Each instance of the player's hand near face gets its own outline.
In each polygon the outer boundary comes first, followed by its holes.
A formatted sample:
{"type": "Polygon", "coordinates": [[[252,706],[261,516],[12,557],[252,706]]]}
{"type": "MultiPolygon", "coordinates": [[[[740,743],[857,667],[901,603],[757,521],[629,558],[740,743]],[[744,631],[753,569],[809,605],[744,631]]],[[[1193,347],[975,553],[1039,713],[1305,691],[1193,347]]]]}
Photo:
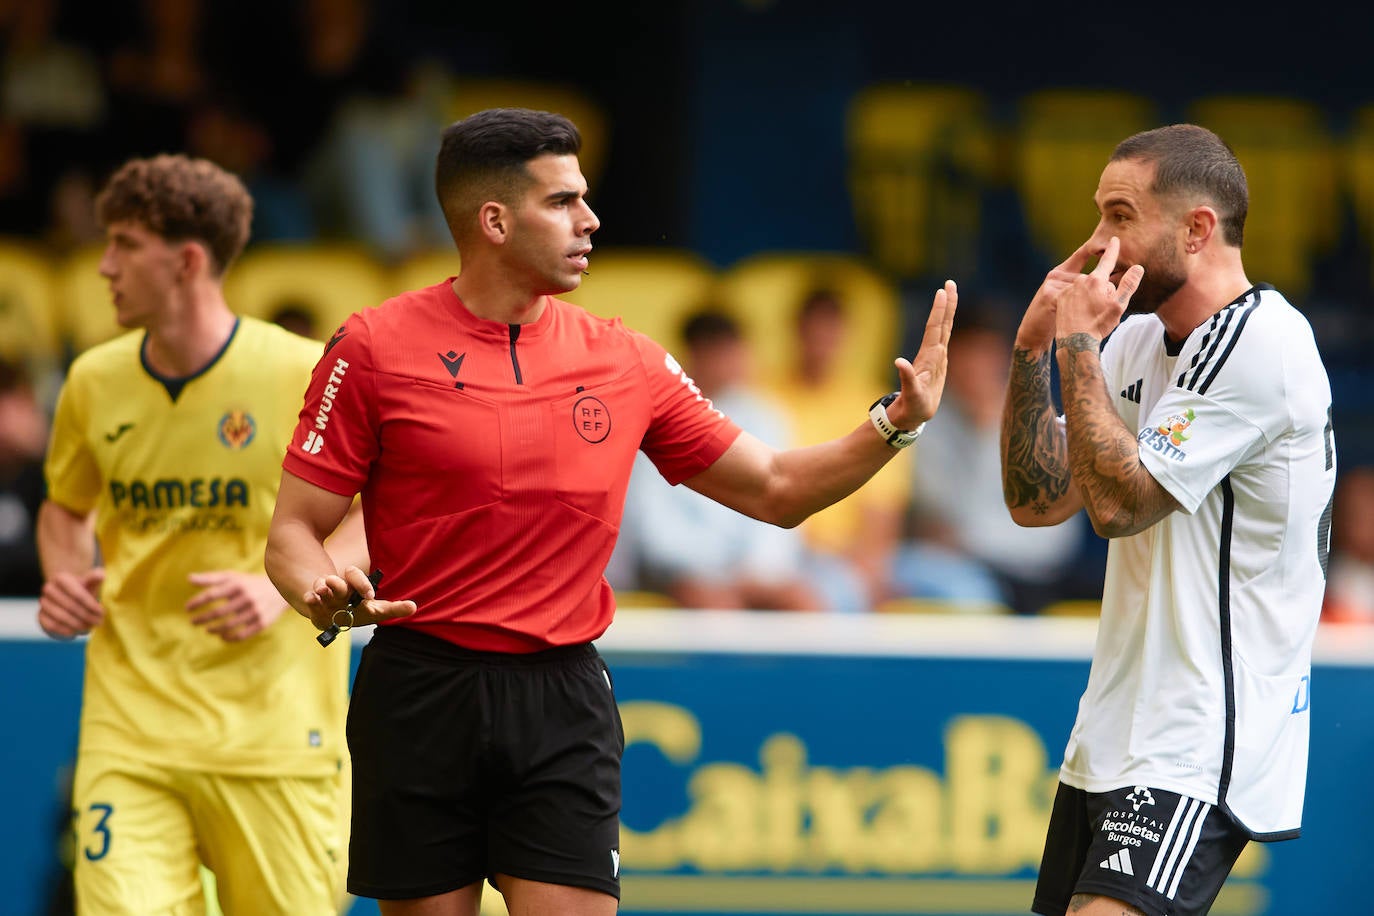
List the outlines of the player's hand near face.
{"type": "Polygon", "coordinates": [[[901,385],[899,397],[886,408],[889,419],[898,429],[913,429],[934,416],[941,400],[947,371],[947,348],[958,300],[957,286],[953,280],[947,280],[942,289],[936,292],[919,349],[912,361],[900,356],[895,361],[901,385]]]}
{"type": "Polygon", "coordinates": [[[231,570],[192,573],[188,580],[200,590],[185,604],[186,611],[192,612],[191,622],[228,642],[241,641],[259,633],[276,621],[288,606],[267,577],[231,570]]]}
{"type": "Polygon", "coordinates": [[[1090,273],[1079,275],[1055,296],[1056,329],[1055,336],[1060,339],[1079,333],[1086,333],[1101,340],[1115,328],[1145,273],[1142,265],[1134,265],[1124,272],[1116,285],[1111,280],[1119,253],[1119,240],[1114,236],[1109,241],[1096,266],[1090,273]]]}
{"type": "Polygon", "coordinates": [[[317,578],[312,587],[304,596],[304,602],[312,622],[317,628],[324,630],[335,624],[335,613],[348,608],[349,595],[355,591],[362,599],[352,610],[351,626],[357,627],[376,623],[382,620],[409,616],[416,611],[418,605],[412,600],[391,601],[377,598],[374,586],[365,572],[356,566],[347,566],[341,575],[331,575],[317,578]]]}
{"type": "Polygon", "coordinates": [[[1097,250],[1093,240],[1089,239],[1064,261],[1049,271],[1033,298],[1024,315],[1016,336],[1015,348],[1033,351],[1048,351],[1056,336],[1057,328],[1056,304],[1058,299],[1083,273],[1083,269],[1097,250]]]}
{"type": "Polygon", "coordinates": [[[43,631],[54,638],[69,639],[86,633],[103,622],[105,611],[99,600],[99,592],[105,576],[104,568],[96,567],[81,574],[58,572],[48,578],[43,585],[39,600],[38,622],[43,631]]]}

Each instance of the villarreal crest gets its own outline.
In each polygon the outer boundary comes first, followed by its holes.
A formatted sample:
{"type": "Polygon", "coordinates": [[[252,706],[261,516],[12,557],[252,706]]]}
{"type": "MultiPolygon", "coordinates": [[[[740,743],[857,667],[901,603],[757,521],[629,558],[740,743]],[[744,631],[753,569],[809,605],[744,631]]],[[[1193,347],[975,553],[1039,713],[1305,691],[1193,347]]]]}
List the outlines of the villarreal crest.
{"type": "Polygon", "coordinates": [[[231,410],[223,416],[219,424],[218,435],[220,440],[226,447],[236,450],[246,447],[252,440],[256,431],[256,424],[252,417],[247,412],[240,410],[231,410]]]}

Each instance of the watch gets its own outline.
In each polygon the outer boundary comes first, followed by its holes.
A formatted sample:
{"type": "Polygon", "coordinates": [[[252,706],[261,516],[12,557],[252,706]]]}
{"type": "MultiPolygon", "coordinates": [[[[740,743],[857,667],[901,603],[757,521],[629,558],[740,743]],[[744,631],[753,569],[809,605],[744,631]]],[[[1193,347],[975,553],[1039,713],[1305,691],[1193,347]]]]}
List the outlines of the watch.
{"type": "Polygon", "coordinates": [[[899,393],[894,391],[876,400],[870,407],[869,417],[874,426],[890,446],[899,449],[906,448],[916,441],[925,427],[924,421],[913,430],[900,430],[890,421],[885,407],[895,401],[899,393]]]}

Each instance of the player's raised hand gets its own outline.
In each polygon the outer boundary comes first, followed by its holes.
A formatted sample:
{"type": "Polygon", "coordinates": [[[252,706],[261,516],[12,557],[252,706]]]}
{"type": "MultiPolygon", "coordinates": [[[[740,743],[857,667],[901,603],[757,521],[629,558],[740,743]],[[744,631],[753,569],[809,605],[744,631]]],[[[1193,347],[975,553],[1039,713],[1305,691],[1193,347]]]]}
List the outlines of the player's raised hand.
{"type": "Polygon", "coordinates": [[[1075,333],[1086,333],[1100,340],[1116,327],[1132,296],[1139,285],[1144,272],[1143,265],[1133,265],[1121,274],[1117,282],[1113,283],[1111,278],[1116,273],[1120,244],[1116,237],[1111,237],[1093,270],[1086,274],[1081,274],[1057,296],[1056,311],[1056,337],[1061,339],[1075,333]]]}
{"type": "Polygon", "coordinates": [[[331,575],[318,578],[310,591],[305,594],[304,599],[311,620],[318,629],[325,630],[335,625],[358,626],[374,624],[382,620],[409,616],[417,610],[414,600],[386,600],[378,598],[373,584],[366,573],[356,566],[348,566],[341,575],[331,575]],[[350,608],[349,599],[354,592],[362,599],[351,608],[351,617],[344,625],[335,615],[350,608]]]}
{"type": "Polygon", "coordinates": [[[942,288],[936,292],[918,351],[910,361],[903,357],[894,360],[901,386],[899,396],[886,410],[890,421],[900,429],[914,429],[934,415],[941,400],[947,372],[947,348],[958,301],[957,286],[953,280],[947,280],[942,288]]]}
{"type": "Polygon", "coordinates": [[[70,639],[86,633],[103,622],[105,610],[99,600],[99,592],[105,576],[105,570],[99,566],[80,574],[59,572],[45,580],[39,599],[38,623],[46,634],[56,639],[70,639]]]}

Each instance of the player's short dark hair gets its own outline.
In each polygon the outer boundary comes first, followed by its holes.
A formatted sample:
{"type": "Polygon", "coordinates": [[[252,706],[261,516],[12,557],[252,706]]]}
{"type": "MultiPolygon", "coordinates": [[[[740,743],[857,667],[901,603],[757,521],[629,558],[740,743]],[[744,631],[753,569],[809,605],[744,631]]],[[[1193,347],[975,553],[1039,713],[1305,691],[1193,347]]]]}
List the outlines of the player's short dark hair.
{"type": "Polygon", "coordinates": [[[170,241],[200,241],[211,254],[213,274],[221,275],[241,252],[249,239],[253,210],[253,199],[239,178],[209,160],[178,154],[166,154],[128,160],[111,175],[95,200],[98,223],[106,227],[115,222],[131,221],[170,241]]]}
{"type": "Polygon", "coordinates": [[[477,112],[453,123],[442,131],[440,148],[436,160],[436,193],[451,231],[457,240],[470,216],[487,200],[513,202],[532,180],[526,168],[528,162],[541,155],[578,155],[582,141],[578,128],[565,116],[551,112],[520,108],[494,108],[477,112]]]}
{"type": "Polygon", "coordinates": [[[1244,225],[1248,211],[1248,186],[1245,174],[1231,147],[1214,132],[1195,124],[1175,124],[1135,134],[1119,143],[1110,160],[1141,160],[1155,163],[1156,170],[1152,192],[1161,197],[1182,193],[1205,196],[1218,211],[1224,243],[1236,247],[1242,246],[1244,225]]]}
{"type": "Polygon", "coordinates": [[[704,307],[690,314],[683,323],[681,333],[683,341],[689,348],[693,348],[728,341],[738,341],[743,339],[743,333],[738,323],[730,314],[716,307],[704,307]]]}

